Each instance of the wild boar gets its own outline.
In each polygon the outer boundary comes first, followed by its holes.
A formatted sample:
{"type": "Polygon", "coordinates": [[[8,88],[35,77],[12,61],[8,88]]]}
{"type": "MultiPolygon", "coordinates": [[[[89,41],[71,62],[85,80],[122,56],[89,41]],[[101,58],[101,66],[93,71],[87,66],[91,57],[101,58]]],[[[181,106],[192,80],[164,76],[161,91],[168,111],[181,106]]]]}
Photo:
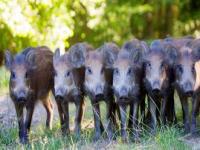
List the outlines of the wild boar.
{"type": "Polygon", "coordinates": [[[196,133],[196,118],[198,113],[199,105],[199,73],[200,75],[199,68],[200,63],[199,61],[200,55],[199,51],[200,45],[200,40],[196,40],[188,39],[189,40],[183,39],[185,42],[180,46],[179,44],[177,47],[177,42],[178,42],[182,39],[179,39],[179,41],[175,40],[173,40],[170,44],[172,45],[168,47],[168,56],[169,58],[173,63],[175,74],[175,87],[177,91],[182,105],[183,115],[183,120],[185,131],[186,133],[191,132],[192,134],[196,133]],[[191,97],[192,99],[192,121],[190,125],[190,115],[189,111],[188,98],[191,97]]]}
{"type": "Polygon", "coordinates": [[[144,83],[148,96],[149,107],[151,115],[151,119],[150,126],[152,130],[152,133],[155,133],[158,118],[161,116],[161,120],[163,124],[167,124],[166,123],[167,120],[172,122],[176,119],[175,115],[174,104],[174,89],[172,85],[174,78],[172,68],[167,59],[166,55],[167,53],[165,49],[166,48],[166,44],[161,40],[156,40],[151,43],[150,48],[147,47],[145,53],[144,60],[144,83]]]}
{"type": "Polygon", "coordinates": [[[145,100],[145,96],[143,84],[143,66],[142,61],[144,48],[143,44],[145,43],[135,39],[124,44],[121,49],[117,56],[117,59],[114,60],[113,69],[114,69],[113,78],[113,84],[114,94],[116,98],[116,102],[119,106],[120,110],[121,126],[121,133],[122,139],[125,143],[128,139],[127,137],[126,124],[126,112],[127,106],[131,105],[130,106],[130,118],[131,122],[132,136],[134,140],[138,140],[139,135],[138,130],[138,113],[139,107],[145,100]]]}
{"type": "Polygon", "coordinates": [[[69,131],[69,103],[72,102],[74,103],[76,107],[75,124],[75,132],[78,137],[80,135],[81,127],[81,122],[83,117],[84,107],[84,91],[83,87],[85,72],[85,68],[83,64],[85,60],[79,59],[85,57],[79,57],[79,55],[84,55],[88,50],[93,48],[91,46],[85,43],[77,43],[70,48],[68,52],[61,56],[60,54],[60,50],[58,49],[56,50],[53,58],[54,72],[54,89],[54,93],[59,112],[60,118],[61,127],[63,135],[70,132],[69,131]]]}
{"type": "Polygon", "coordinates": [[[105,101],[106,105],[107,112],[106,116],[107,120],[106,127],[106,132],[110,141],[113,137],[113,130],[115,122],[115,106],[112,87],[112,75],[113,73],[112,68],[109,67],[113,64],[113,60],[118,52],[119,48],[113,43],[107,43],[95,50],[87,52],[85,60],[85,80],[84,82],[85,92],[89,97],[90,98],[93,109],[95,130],[94,141],[98,140],[100,138],[101,134],[104,130],[104,128],[102,124],[101,119],[99,104],[100,101],[105,101]],[[114,55],[109,55],[112,53],[114,55]]]}
{"type": "Polygon", "coordinates": [[[47,112],[46,126],[51,129],[52,115],[53,112],[52,109],[53,106],[49,97],[49,91],[53,89],[53,54],[48,47],[44,46],[36,47],[36,48],[32,47],[24,49],[22,52],[14,56],[8,51],[5,52],[5,64],[6,68],[10,71],[10,79],[9,84],[10,96],[14,104],[16,111],[18,121],[19,129],[19,134],[20,142],[24,144],[28,142],[28,134],[30,129],[32,117],[35,105],[38,100],[41,100],[47,112]],[[26,109],[26,116],[25,121],[23,113],[25,107],[26,109]]]}

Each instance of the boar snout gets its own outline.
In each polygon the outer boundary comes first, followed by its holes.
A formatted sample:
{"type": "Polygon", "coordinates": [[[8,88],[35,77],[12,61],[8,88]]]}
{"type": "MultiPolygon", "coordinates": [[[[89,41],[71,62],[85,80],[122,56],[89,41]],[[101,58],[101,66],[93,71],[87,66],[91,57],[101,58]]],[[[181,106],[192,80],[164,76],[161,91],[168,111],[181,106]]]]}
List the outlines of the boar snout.
{"type": "Polygon", "coordinates": [[[100,85],[98,85],[95,90],[95,97],[98,98],[102,97],[103,95],[103,87],[100,85]]]}
{"type": "Polygon", "coordinates": [[[21,90],[17,93],[16,98],[17,96],[17,101],[21,102],[25,102],[27,98],[27,94],[26,94],[25,90],[21,90]]]}
{"type": "Polygon", "coordinates": [[[159,81],[154,81],[152,85],[152,92],[155,93],[160,93],[161,89],[161,86],[159,81]]]}
{"type": "Polygon", "coordinates": [[[128,97],[128,89],[126,87],[122,87],[119,92],[119,98],[122,99],[127,99],[128,97]]]}
{"type": "Polygon", "coordinates": [[[56,90],[55,91],[55,97],[57,100],[61,100],[64,99],[64,89],[60,88],[56,90]]]}
{"type": "Polygon", "coordinates": [[[191,96],[193,93],[192,83],[188,81],[189,82],[184,83],[183,88],[184,93],[187,95],[191,96]]]}

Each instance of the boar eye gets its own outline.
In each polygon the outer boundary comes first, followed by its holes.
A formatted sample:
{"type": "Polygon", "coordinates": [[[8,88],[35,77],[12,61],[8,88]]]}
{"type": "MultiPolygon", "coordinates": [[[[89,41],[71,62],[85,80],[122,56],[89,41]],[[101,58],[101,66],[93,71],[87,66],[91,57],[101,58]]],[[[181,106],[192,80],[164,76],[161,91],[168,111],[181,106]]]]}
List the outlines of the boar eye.
{"type": "Polygon", "coordinates": [[[179,72],[183,72],[183,69],[181,65],[177,65],[176,70],[179,72]]]}
{"type": "Polygon", "coordinates": [[[55,70],[54,72],[54,76],[57,76],[57,72],[55,70]]]}
{"type": "Polygon", "coordinates": [[[13,72],[11,72],[11,79],[15,79],[16,77],[15,73],[13,72]]]}
{"type": "Polygon", "coordinates": [[[164,62],[162,62],[160,67],[162,68],[166,67],[165,66],[164,62]]]}
{"type": "Polygon", "coordinates": [[[67,71],[65,75],[65,77],[69,77],[70,75],[70,71],[67,71]]]}
{"type": "Polygon", "coordinates": [[[132,69],[130,68],[129,67],[127,74],[130,75],[132,73],[132,69]]]}
{"type": "Polygon", "coordinates": [[[101,74],[105,73],[104,72],[104,68],[101,69],[101,74]]]}
{"type": "Polygon", "coordinates": [[[25,78],[28,78],[28,73],[26,71],[25,75],[25,78]]]}
{"type": "Polygon", "coordinates": [[[92,71],[88,66],[86,70],[88,74],[92,74],[92,71]]]}
{"type": "Polygon", "coordinates": [[[145,67],[151,67],[151,66],[150,62],[146,62],[145,65],[145,67]]]}
{"type": "Polygon", "coordinates": [[[119,74],[119,71],[116,67],[114,70],[114,74],[119,74]]]}
{"type": "Polygon", "coordinates": [[[192,68],[192,73],[196,72],[195,71],[195,65],[193,63],[192,68]]]}

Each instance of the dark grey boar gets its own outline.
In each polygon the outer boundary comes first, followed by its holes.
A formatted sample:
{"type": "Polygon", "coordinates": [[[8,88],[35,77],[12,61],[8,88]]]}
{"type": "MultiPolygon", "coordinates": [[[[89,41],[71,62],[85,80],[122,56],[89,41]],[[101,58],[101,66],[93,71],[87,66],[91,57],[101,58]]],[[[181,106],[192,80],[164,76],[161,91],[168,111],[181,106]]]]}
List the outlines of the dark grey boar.
{"type": "Polygon", "coordinates": [[[58,49],[56,50],[53,58],[54,70],[55,73],[54,78],[54,93],[58,108],[58,110],[60,117],[61,127],[63,134],[64,135],[69,132],[69,103],[72,102],[74,103],[76,107],[75,124],[75,132],[78,137],[80,135],[81,127],[81,122],[83,117],[84,107],[84,91],[83,87],[85,72],[85,68],[83,65],[85,61],[81,55],[85,55],[85,54],[88,50],[92,48],[91,46],[85,43],[78,43],[74,45],[69,49],[69,52],[66,52],[64,55],[60,56],[60,50],[58,49]]]}
{"type": "Polygon", "coordinates": [[[113,133],[115,121],[115,106],[112,87],[113,73],[111,66],[119,50],[119,49],[115,44],[111,43],[107,43],[102,46],[96,50],[90,51],[88,51],[88,52],[85,59],[85,78],[84,85],[86,94],[88,95],[91,100],[92,105],[93,109],[94,119],[95,132],[94,139],[95,141],[99,139],[104,129],[101,120],[99,104],[100,101],[105,101],[106,105],[107,112],[106,119],[107,117],[106,132],[107,134],[109,139],[113,139],[113,133]]]}
{"type": "Polygon", "coordinates": [[[183,115],[183,119],[184,127],[186,132],[191,132],[192,134],[196,133],[196,118],[198,113],[199,105],[199,73],[200,75],[199,68],[200,64],[199,61],[200,55],[199,51],[200,45],[200,40],[184,39],[182,40],[186,41],[181,44],[183,45],[177,45],[181,39],[177,39],[179,40],[174,40],[169,44],[171,44],[168,48],[168,56],[170,61],[173,62],[174,69],[175,73],[175,88],[176,88],[182,105],[183,115]],[[192,119],[190,123],[190,115],[189,111],[188,98],[191,97],[192,99],[192,119]]]}
{"type": "Polygon", "coordinates": [[[174,89],[172,85],[174,81],[173,69],[172,68],[166,56],[167,53],[166,48],[167,45],[161,40],[156,40],[151,43],[151,44],[150,48],[147,47],[145,52],[144,63],[144,72],[145,76],[144,79],[144,83],[146,90],[148,94],[149,110],[151,114],[151,119],[150,126],[152,130],[153,133],[155,133],[156,125],[157,125],[157,121],[159,118],[159,116],[161,116],[161,120],[163,124],[167,124],[166,123],[167,120],[171,122],[175,121],[176,120],[174,107],[174,89]]]}
{"type": "Polygon", "coordinates": [[[49,98],[49,92],[53,87],[53,54],[48,47],[43,46],[34,48],[32,47],[24,49],[22,52],[14,56],[11,55],[9,51],[5,51],[5,64],[6,68],[10,71],[10,80],[9,82],[10,96],[15,106],[18,121],[20,142],[24,144],[28,142],[28,133],[30,129],[32,117],[35,105],[38,100],[41,100],[47,112],[47,116],[46,125],[47,127],[51,128],[52,116],[52,104],[49,98]],[[25,107],[26,109],[26,116],[25,121],[23,113],[25,107]]]}
{"type": "Polygon", "coordinates": [[[121,133],[122,139],[124,142],[128,141],[126,128],[127,128],[126,122],[126,118],[127,114],[126,112],[127,106],[130,106],[130,118],[131,122],[132,136],[134,140],[138,140],[139,136],[138,129],[139,131],[138,124],[138,115],[139,107],[142,103],[144,108],[145,95],[145,91],[142,82],[143,84],[143,66],[142,61],[143,57],[144,45],[145,43],[135,39],[124,44],[121,50],[118,54],[116,59],[114,61],[113,67],[114,71],[113,76],[113,85],[114,93],[116,98],[116,102],[119,106],[120,110],[121,126],[121,133]]]}

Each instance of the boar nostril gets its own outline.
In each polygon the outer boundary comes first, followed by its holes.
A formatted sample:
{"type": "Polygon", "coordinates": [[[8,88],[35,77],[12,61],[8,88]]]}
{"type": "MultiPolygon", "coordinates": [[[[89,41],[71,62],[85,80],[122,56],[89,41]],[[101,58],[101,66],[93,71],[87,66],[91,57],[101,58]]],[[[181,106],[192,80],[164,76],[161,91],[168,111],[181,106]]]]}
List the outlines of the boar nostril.
{"type": "Polygon", "coordinates": [[[60,95],[56,95],[55,98],[57,100],[63,100],[64,98],[64,96],[60,95]]]}
{"type": "Polygon", "coordinates": [[[95,95],[96,99],[102,98],[103,97],[103,93],[99,94],[97,94],[95,95]]]}
{"type": "Polygon", "coordinates": [[[122,87],[119,93],[120,97],[127,97],[128,95],[128,89],[126,87],[122,87]]]}
{"type": "Polygon", "coordinates": [[[156,88],[151,91],[156,94],[160,93],[160,89],[158,88],[156,88]]]}
{"type": "Polygon", "coordinates": [[[184,84],[184,90],[185,94],[190,95],[193,93],[192,86],[193,85],[189,82],[188,82],[184,84]]]}
{"type": "Polygon", "coordinates": [[[19,97],[18,96],[17,101],[21,102],[25,102],[26,101],[26,97],[19,97]]]}
{"type": "Polygon", "coordinates": [[[128,96],[122,96],[118,99],[123,100],[128,100],[128,96]]]}
{"type": "Polygon", "coordinates": [[[100,85],[96,87],[95,95],[102,95],[103,94],[103,90],[102,85],[101,87],[100,85]]]}
{"type": "Polygon", "coordinates": [[[193,92],[192,90],[190,91],[186,91],[185,93],[187,94],[185,95],[192,96],[193,92]]]}

